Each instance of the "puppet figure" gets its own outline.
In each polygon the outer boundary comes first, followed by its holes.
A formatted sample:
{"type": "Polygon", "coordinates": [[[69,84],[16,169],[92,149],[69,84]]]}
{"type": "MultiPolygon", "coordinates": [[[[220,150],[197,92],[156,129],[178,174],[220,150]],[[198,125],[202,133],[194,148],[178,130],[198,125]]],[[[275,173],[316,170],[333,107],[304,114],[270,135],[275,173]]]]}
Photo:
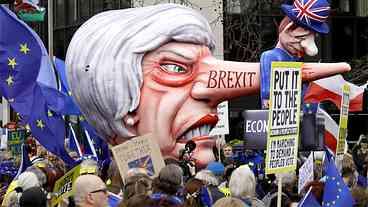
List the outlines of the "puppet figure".
{"type": "Polygon", "coordinates": [[[282,10],[286,15],[279,25],[279,38],[276,46],[274,49],[266,51],[262,53],[260,62],[261,64],[261,100],[262,108],[268,108],[271,67],[271,63],[274,61],[302,61],[302,59],[305,55],[312,56],[317,55],[318,51],[315,42],[315,34],[325,34],[329,32],[329,28],[326,22],[329,15],[330,8],[327,0],[295,0],[293,5],[282,5],[282,10]]]}

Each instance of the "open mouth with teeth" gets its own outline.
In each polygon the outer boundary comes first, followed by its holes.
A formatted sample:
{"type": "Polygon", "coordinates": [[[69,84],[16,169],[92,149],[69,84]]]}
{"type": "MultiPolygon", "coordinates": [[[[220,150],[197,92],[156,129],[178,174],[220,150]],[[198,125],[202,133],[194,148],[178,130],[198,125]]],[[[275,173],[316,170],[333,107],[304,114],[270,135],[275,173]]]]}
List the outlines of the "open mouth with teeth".
{"type": "Polygon", "coordinates": [[[203,140],[208,138],[210,132],[218,122],[218,116],[215,114],[207,114],[207,115],[203,117],[191,126],[181,135],[179,137],[177,141],[180,143],[185,143],[189,141],[190,140],[194,141],[198,141],[203,140]]]}

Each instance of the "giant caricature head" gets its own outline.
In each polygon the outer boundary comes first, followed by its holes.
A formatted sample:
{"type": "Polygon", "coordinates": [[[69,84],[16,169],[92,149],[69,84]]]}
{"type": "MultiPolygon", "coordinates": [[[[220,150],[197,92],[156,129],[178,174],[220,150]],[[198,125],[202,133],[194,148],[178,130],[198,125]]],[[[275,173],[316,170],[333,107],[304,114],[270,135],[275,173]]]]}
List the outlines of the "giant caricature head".
{"type": "MultiPolygon", "coordinates": [[[[214,139],[208,136],[210,130],[217,122],[217,105],[222,101],[241,96],[258,93],[259,87],[259,63],[247,63],[223,61],[215,59],[211,53],[215,46],[214,40],[208,22],[194,10],[176,4],[163,4],[155,6],[105,12],[95,16],[85,23],[75,34],[68,49],[66,60],[68,71],[68,80],[74,97],[86,118],[109,143],[115,145],[135,136],[152,133],[159,145],[164,156],[178,158],[180,149],[184,148],[185,143],[189,140],[195,141],[197,145],[194,156],[197,160],[197,164],[205,164],[213,160],[212,146],[216,143],[214,139]]],[[[319,73],[308,68],[308,78],[321,77],[319,73]]],[[[332,66],[328,71],[336,73],[332,66]]]]}
{"type": "Polygon", "coordinates": [[[197,148],[194,155],[198,162],[204,164],[213,159],[212,150],[215,141],[208,136],[210,130],[217,122],[217,106],[221,101],[242,95],[256,92],[259,87],[258,73],[259,69],[258,63],[241,63],[216,60],[211,53],[215,46],[214,38],[207,20],[192,9],[173,4],[163,4],[155,6],[105,12],[95,16],[85,23],[75,34],[68,49],[66,61],[68,72],[68,80],[71,87],[72,93],[86,118],[109,143],[118,144],[132,137],[149,133],[153,133],[157,140],[165,157],[177,157],[180,150],[189,139],[197,142],[197,148]]]}

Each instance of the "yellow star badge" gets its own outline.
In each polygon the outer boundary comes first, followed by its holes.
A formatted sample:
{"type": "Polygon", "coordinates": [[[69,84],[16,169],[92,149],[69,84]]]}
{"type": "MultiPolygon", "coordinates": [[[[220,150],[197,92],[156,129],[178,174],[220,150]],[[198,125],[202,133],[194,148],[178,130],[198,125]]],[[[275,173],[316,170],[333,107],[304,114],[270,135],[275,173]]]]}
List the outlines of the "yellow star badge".
{"type": "Polygon", "coordinates": [[[36,126],[39,128],[43,129],[45,126],[42,120],[36,120],[36,126]]]}
{"type": "Polygon", "coordinates": [[[13,76],[9,75],[7,79],[5,81],[7,82],[8,86],[12,86],[14,83],[13,76]]]}
{"type": "Polygon", "coordinates": [[[17,64],[16,61],[16,59],[14,58],[10,59],[9,57],[8,60],[8,66],[10,66],[13,70],[17,64]]]}
{"type": "Polygon", "coordinates": [[[21,52],[25,54],[27,54],[30,50],[27,45],[27,43],[23,43],[25,44],[20,44],[20,52],[21,52]]]}

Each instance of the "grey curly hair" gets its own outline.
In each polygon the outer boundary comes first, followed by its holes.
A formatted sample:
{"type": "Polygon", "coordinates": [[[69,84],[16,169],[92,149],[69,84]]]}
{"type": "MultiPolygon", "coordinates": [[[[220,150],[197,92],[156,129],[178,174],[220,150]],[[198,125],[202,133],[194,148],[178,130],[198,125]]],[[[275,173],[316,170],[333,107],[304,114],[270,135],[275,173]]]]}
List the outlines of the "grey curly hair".
{"type": "Polygon", "coordinates": [[[156,49],[169,41],[185,42],[206,45],[213,51],[215,44],[213,35],[207,20],[194,10],[180,5],[172,4],[161,4],[153,6],[120,10],[114,10],[101,13],[93,17],[80,27],[73,37],[69,46],[66,58],[67,76],[71,91],[82,112],[89,123],[93,125],[101,136],[107,139],[114,136],[125,137],[135,136],[127,130],[122,119],[128,112],[132,112],[139,106],[140,91],[143,81],[141,64],[145,53],[156,49]]]}

